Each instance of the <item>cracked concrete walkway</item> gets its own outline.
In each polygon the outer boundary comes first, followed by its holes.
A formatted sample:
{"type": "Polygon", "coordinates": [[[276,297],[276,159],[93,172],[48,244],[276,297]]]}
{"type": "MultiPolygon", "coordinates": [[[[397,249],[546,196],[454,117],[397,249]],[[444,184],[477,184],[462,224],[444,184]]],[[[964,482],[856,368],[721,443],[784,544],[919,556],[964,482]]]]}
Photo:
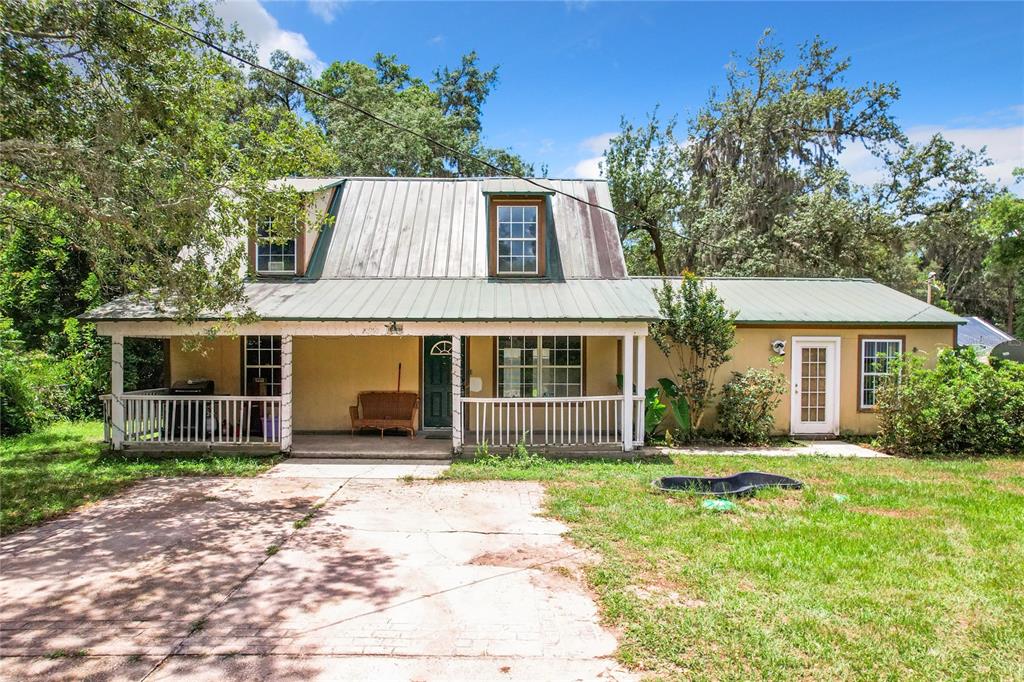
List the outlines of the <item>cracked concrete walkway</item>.
{"type": "Polygon", "coordinates": [[[328,477],[323,470],[303,469],[313,475],[298,477],[279,467],[265,476],[249,479],[165,479],[142,482],[121,495],[65,517],[0,541],[0,674],[4,679],[189,680],[393,680],[464,679],[526,680],[633,679],[614,662],[615,637],[600,625],[596,605],[580,585],[579,568],[589,558],[562,538],[563,525],[537,516],[544,490],[536,483],[464,483],[328,477]],[[307,525],[294,523],[312,514],[307,525]]]}

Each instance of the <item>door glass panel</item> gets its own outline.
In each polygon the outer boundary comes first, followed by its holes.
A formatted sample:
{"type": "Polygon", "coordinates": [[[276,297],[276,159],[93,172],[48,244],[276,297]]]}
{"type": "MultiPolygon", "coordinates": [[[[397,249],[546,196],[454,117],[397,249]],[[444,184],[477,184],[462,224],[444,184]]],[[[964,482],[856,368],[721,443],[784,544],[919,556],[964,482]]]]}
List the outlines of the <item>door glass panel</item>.
{"type": "Polygon", "coordinates": [[[826,365],[827,349],[823,347],[803,347],[801,351],[801,400],[800,404],[801,420],[806,423],[824,423],[826,407],[826,365]]]}

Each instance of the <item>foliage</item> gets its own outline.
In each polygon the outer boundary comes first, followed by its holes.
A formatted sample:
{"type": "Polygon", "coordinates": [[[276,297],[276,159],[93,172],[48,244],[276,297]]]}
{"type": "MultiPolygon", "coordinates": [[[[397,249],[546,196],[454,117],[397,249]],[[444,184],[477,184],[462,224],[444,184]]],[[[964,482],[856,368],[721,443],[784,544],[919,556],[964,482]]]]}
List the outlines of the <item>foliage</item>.
{"type": "MultiPolygon", "coordinates": [[[[689,436],[693,429],[691,408],[684,388],[677,384],[674,379],[667,377],[658,378],[659,386],[664,393],[675,424],[685,441],[689,436]]],[[[672,438],[670,430],[666,435],[670,443],[672,438]]]]}
{"type": "Polygon", "coordinates": [[[994,189],[982,172],[990,162],[985,154],[957,146],[939,135],[918,144],[911,143],[890,113],[900,94],[896,83],[850,83],[851,62],[819,38],[802,45],[795,60],[773,41],[769,31],[750,55],[729,65],[725,87],[712,92],[708,100],[684,126],[673,116],[662,117],[657,110],[641,125],[623,119],[619,134],[611,140],[603,162],[632,274],[673,275],[686,270],[707,276],[823,276],[868,277],[924,298],[928,273],[934,271],[943,296],[936,301],[959,312],[1007,320],[1007,281],[986,258],[995,237],[979,223],[994,189]],[[879,182],[872,187],[856,185],[841,165],[844,151],[872,160],[880,169],[879,182]]]}
{"type": "Polygon", "coordinates": [[[729,351],[735,344],[735,312],[729,311],[715,289],[692,274],[686,274],[676,287],[666,280],[655,292],[661,318],[650,325],[650,335],[667,359],[674,375],[668,383],[659,380],[671,401],[683,398],[687,406],[689,419],[681,420],[683,410],[672,407],[679,426],[685,436],[694,429],[699,429],[704,411],[714,394],[714,380],[717,369],[730,359],[729,351]]]}
{"type": "Polygon", "coordinates": [[[1024,364],[1006,361],[995,368],[979,360],[970,346],[956,350],[944,350],[939,353],[934,370],[925,368],[921,358],[908,356],[901,361],[894,374],[878,388],[876,400],[879,422],[878,442],[885,451],[901,456],[983,454],[1024,454],[1024,364]]]}
{"type": "MultiPolygon", "coordinates": [[[[1017,309],[1024,297],[1018,295],[1018,290],[1024,286],[1024,200],[1008,191],[1004,191],[992,199],[986,208],[980,226],[993,242],[985,263],[991,268],[994,278],[1000,280],[1005,291],[1006,330],[1010,335],[1014,335],[1014,322],[1017,317],[1017,309]]],[[[1019,181],[1024,179],[1024,168],[1016,168],[1014,174],[1019,181]]]]}
{"type": "Polygon", "coordinates": [[[528,470],[546,463],[545,458],[539,454],[530,452],[522,440],[510,447],[507,453],[492,452],[488,442],[484,441],[476,447],[473,461],[489,467],[495,467],[500,469],[519,470],[528,470]]]}
{"type": "MultiPolygon", "coordinates": [[[[180,319],[192,320],[201,309],[239,303],[246,218],[257,215],[298,216],[303,206],[294,192],[271,192],[267,180],[294,171],[297,163],[308,173],[324,158],[325,141],[313,125],[291,115],[291,123],[269,122],[253,99],[242,70],[214,51],[201,49],[181,35],[131,13],[113,3],[55,1],[6,4],[0,44],[0,107],[0,188],[5,194],[0,209],[7,230],[24,221],[26,199],[60,213],[51,236],[64,239],[69,250],[81,250],[98,277],[173,310],[180,319]]],[[[232,50],[252,55],[239,32],[225,29],[208,3],[183,0],[151,0],[142,7],[167,22],[187,26],[232,50]]]]}
{"type": "Polygon", "coordinates": [[[785,376],[775,370],[782,359],[774,355],[771,368],[749,368],[743,372],[734,372],[732,379],[723,386],[722,394],[717,407],[717,425],[728,440],[747,444],[764,444],[769,441],[775,422],[775,411],[786,392],[787,382],[785,376]]]}
{"type": "Polygon", "coordinates": [[[646,389],[644,397],[645,403],[645,434],[648,439],[655,434],[661,423],[664,418],[668,405],[661,400],[661,390],[657,387],[650,387],[646,389]]]}
{"type": "Polygon", "coordinates": [[[1020,589],[1020,521],[1024,516],[1024,496],[1014,493],[1024,480],[1024,460],[1004,459],[950,461],[813,457],[778,458],[726,455],[641,463],[597,461],[557,462],[524,473],[487,469],[472,462],[455,462],[445,476],[450,479],[530,479],[547,481],[547,513],[570,526],[573,539],[600,554],[601,562],[584,573],[599,601],[606,623],[620,632],[617,658],[657,679],[766,680],[880,679],[897,676],[924,680],[1017,679],[1024,656],[1024,597],[1020,589]],[[739,511],[731,516],[701,511],[698,498],[650,494],[650,481],[666,475],[726,475],[744,470],[767,470],[809,483],[802,491],[771,491],[738,501],[739,511]],[[947,623],[958,623],[960,636],[951,636],[947,623]]]}
{"type": "Polygon", "coordinates": [[[240,455],[217,456],[187,454],[174,457],[146,457],[122,456],[105,452],[101,440],[103,430],[100,422],[61,423],[49,426],[29,435],[0,439],[0,484],[4,497],[0,515],[0,534],[5,535],[65,513],[77,507],[114,494],[137,480],[150,477],[208,475],[249,476],[263,472],[279,460],[275,457],[240,455]]]}
{"type": "Polygon", "coordinates": [[[475,51],[463,56],[458,68],[435,71],[434,86],[411,74],[409,66],[399,62],[396,55],[375,54],[372,66],[353,61],[332,63],[316,78],[310,81],[311,86],[336,98],[345,104],[314,98],[306,99],[306,106],[325,134],[338,158],[336,173],[347,175],[380,176],[435,176],[494,175],[493,171],[486,166],[465,158],[464,154],[472,154],[519,174],[532,175],[534,169],[509,151],[489,148],[482,142],[481,107],[497,80],[497,69],[481,70],[475,51]],[[357,107],[442,143],[444,147],[382,125],[350,107],[357,107]]]}

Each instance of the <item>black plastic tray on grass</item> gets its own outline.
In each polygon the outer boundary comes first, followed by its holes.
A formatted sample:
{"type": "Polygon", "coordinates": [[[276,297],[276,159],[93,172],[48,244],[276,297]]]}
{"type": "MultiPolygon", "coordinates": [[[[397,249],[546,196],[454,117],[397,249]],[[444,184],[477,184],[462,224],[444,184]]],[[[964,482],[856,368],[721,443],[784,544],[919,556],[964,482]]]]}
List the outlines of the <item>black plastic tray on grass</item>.
{"type": "Polygon", "coordinates": [[[804,486],[802,482],[785,476],[768,473],[749,471],[725,477],[668,476],[657,479],[653,482],[654,487],[662,491],[671,492],[689,492],[697,494],[720,496],[739,495],[751,495],[758,489],[775,487],[777,488],[800,489],[804,486]]]}

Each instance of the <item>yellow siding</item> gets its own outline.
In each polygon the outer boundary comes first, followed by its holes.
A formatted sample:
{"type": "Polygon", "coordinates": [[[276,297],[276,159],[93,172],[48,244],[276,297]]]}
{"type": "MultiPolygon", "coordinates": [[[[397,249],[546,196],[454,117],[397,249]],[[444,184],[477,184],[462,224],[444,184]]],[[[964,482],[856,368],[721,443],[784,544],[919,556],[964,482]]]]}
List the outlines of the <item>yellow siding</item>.
{"type": "MultiPolygon", "coordinates": [[[[732,371],[742,371],[749,367],[768,367],[770,358],[774,355],[770,345],[774,339],[786,340],[787,354],[778,370],[791,380],[791,352],[794,336],[840,337],[840,370],[839,374],[840,430],[861,434],[871,434],[877,429],[877,419],[873,413],[859,411],[859,377],[858,372],[859,336],[906,336],[906,350],[924,356],[927,364],[932,364],[939,348],[953,346],[956,331],[950,328],[841,328],[815,327],[811,328],[781,327],[737,327],[737,346],[732,351],[732,360],[717,371],[716,383],[719,388],[732,377],[732,371]]],[[[666,358],[650,339],[647,350],[647,386],[656,385],[658,378],[671,375],[666,358]]],[[[790,396],[788,391],[776,412],[775,426],[778,433],[788,433],[790,428],[790,396]]],[[[715,412],[713,407],[706,414],[702,426],[710,428],[714,426],[715,412]]]]}

